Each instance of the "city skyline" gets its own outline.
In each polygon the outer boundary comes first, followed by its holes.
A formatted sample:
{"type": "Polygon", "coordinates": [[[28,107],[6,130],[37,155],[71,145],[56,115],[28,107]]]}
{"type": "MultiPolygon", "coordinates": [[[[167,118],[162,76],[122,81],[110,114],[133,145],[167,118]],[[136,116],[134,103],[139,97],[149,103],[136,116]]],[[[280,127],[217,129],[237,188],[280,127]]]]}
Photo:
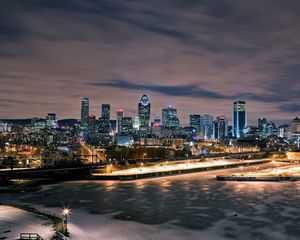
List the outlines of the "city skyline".
{"type": "Polygon", "coordinates": [[[263,116],[276,122],[288,122],[299,114],[299,54],[297,50],[300,37],[298,26],[300,4],[294,1],[283,4],[278,1],[251,2],[245,1],[197,1],[177,2],[143,1],[139,2],[107,1],[96,2],[74,1],[36,1],[26,2],[13,0],[1,2],[0,43],[0,62],[2,69],[0,76],[2,105],[0,109],[0,118],[26,118],[34,116],[44,116],[49,112],[55,112],[61,118],[71,117],[78,118],[80,111],[79,99],[84,96],[92,100],[90,110],[98,116],[100,103],[110,102],[114,113],[118,107],[126,108],[128,115],[134,115],[141,92],[147,94],[151,99],[153,115],[159,114],[162,107],[169,105],[175,106],[178,110],[178,115],[182,122],[188,123],[189,113],[207,113],[215,116],[222,115],[231,117],[232,108],[231,103],[234,99],[242,99],[248,102],[248,122],[255,123],[258,117],[263,116]]]}
{"type": "MultiPolygon", "coordinates": [[[[103,119],[103,107],[108,105],[110,109],[108,114],[111,115],[110,120],[117,120],[117,115],[120,110],[126,117],[130,117],[135,118],[139,116],[139,103],[141,102],[141,98],[138,102],[138,106],[135,110],[127,111],[127,109],[131,109],[131,106],[121,107],[117,107],[110,104],[109,102],[101,103],[97,106],[87,97],[81,97],[81,107],[79,106],[79,112],[77,117],[73,117],[67,116],[63,117],[59,116],[56,112],[52,113],[46,110],[42,112],[46,115],[40,114],[37,116],[31,116],[20,118],[0,118],[4,120],[7,119],[26,119],[38,117],[39,118],[44,118],[48,114],[53,114],[58,115],[57,119],[73,119],[82,120],[82,106],[83,102],[87,101],[88,103],[87,112],[89,116],[93,116],[97,119],[103,119]]],[[[231,109],[231,113],[226,115],[219,113],[215,115],[205,112],[194,110],[193,112],[189,112],[181,111],[186,113],[187,115],[180,114],[180,108],[178,113],[178,107],[171,105],[165,105],[160,107],[155,106],[153,107],[159,111],[154,112],[150,111],[150,120],[149,124],[154,121],[157,116],[163,121],[163,115],[162,111],[169,108],[176,110],[178,117],[181,126],[190,126],[190,115],[205,115],[213,117],[213,119],[217,119],[217,117],[224,116],[228,119],[230,124],[233,125],[234,120],[233,115],[233,110],[235,101],[241,101],[247,103],[250,103],[240,99],[235,100],[230,102],[231,109]]],[[[247,106],[247,116],[246,125],[257,125],[257,121],[261,118],[265,118],[277,124],[289,124],[297,115],[290,119],[279,121],[274,120],[267,117],[267,115],[262,114],[250,119],[253,121],[249,121],[248,114],[249,116],[249,110],[247,106]]],[[[142,99],[145,95],[148,98],[147,94],[142,94],[142,99]]],[[[148,99],[152,105],[150,100],[148,99]]]]}

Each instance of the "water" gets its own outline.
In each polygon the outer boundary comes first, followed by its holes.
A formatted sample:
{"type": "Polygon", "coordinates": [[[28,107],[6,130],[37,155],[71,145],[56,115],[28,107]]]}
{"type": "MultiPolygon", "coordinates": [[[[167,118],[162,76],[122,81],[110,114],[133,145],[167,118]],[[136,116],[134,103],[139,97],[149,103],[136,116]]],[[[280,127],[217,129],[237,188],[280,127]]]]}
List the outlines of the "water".
{"type": "Polygon", "coordinates": [[[300,182],[219,182],[214,179],[216,174],[227,173],[238,170],[224,170],[206,173],[202,173],[145,180],[139,180],[130,182],[94,181],[67,182],[46,186],[39,192],[20,195],[6,194],[4,198],[40,207],[57,212],[64,206],[72,209],[69,226],[73,239],[218,239],[300,239],[300,218],[299,197],[300,182]]]}

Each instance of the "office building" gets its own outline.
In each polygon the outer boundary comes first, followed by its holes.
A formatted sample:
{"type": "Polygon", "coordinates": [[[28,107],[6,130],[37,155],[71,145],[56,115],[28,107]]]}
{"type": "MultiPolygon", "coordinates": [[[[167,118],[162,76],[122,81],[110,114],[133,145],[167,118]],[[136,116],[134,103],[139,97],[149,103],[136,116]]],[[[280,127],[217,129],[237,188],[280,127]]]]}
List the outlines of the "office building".
{"type": "Polygon", "coordinates": [[[101,115],[103,119],[109,119],[110,121],[110,104],[102,104],[102,113],[101,115]]]}
{"type": "Polygon", "coordinates": [[[191,114],[190,117],[190,127],[191,127],[195,128],[199,133],[200,131],[200,114],[191,114]]]}
{"type": "Polygon", "coordinates": [[[202,139],[207,140],[211,139],[213,134],[213,116],[206,114],[201,114],[200,117],[200,130],[202,139]]]}
{"type": "Polygon", "coordinates": [[[120,131],[121,135],[131,135],[133,130],[133,122],[132,117],[122,117],[121,122],[121,127],[120,131]]]}
{"type": "Polygon", "coordinates": [[[148,97],[146,96],[148,95],[143,95],[140,100],[138,104],[138,113],[140,126],[140,130],[144,131],[149,129],[150,123],[150,117],[151,105],[148,97]]]}
{"type": "Polygon", "coordinates": [[[122,119],[124,115],[124,113],[123,109],[118,109],[116,115],[116,127],[117,133],[120,133],[121,131],[121,127],[122,119]]]}
{"type": "Polygon", "coordinates": [[[98,130],[100,134],[105,135],[109,135],[110,131],[110,104],[102,104],[101,118],[99,118],[99,130],[98,130]]]}
{"type": "Polygon", "coordinates": [[[179,128],[180,125],[179,120],[177,116],[177,109],[170,106],[169,106],[166,108],[162,109],[162,123],[164,128],[179,128]]]}
{"type": "Polygon", "coordinates": [[[246,128],[247,124],[246,106],[246,102],[244,101],[238,100],[233,102],[233,137],[238,138],[243,138],[244,136],[244,129],[246,128]]]}
{"type": "Polygon", "coordinates": [[[228,138],[228,121],[226,117],[224,116],[218,116],[214,122],[213,135],[214,139],[223,141],[227,136],[228,138]]]}
{"type": "Polygon", "coordinates": [[[86,98],[83,98],[81,106],[81,128],[82,132],[87,132],[89,128],[89,99],[85,97],[86,98]]]}

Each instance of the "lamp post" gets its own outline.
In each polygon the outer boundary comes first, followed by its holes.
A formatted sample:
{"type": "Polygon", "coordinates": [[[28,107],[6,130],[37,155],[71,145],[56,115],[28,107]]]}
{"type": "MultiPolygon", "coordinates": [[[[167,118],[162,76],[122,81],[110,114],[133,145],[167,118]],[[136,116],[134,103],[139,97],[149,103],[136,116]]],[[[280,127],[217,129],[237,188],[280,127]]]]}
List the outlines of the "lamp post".
{"type": "Polygon", "coordinates": [[[62,211],[62,213],[65,218],[63,221],[64,224],[65,222],[64,227],[64,231],[67,232],[67,226],[68,216],[70,213],[70,209],[68,208],[64,208],[62,211]]]}

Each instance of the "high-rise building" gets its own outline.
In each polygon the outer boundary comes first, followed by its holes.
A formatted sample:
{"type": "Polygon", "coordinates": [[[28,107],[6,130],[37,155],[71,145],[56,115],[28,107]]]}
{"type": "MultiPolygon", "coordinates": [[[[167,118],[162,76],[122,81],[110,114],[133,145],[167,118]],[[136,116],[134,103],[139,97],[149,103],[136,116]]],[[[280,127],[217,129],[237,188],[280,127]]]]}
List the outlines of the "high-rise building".
{"type": "Polygon", "coordinates": [[[118,134],[119,133],[121,132],[121,127],[122,119],[124,115],[124,113],[123,109],[118,109],[116,115],[116,126],[117,124],[116,128],[118,134]]]}
{"type": "Polygon", "coordinates": [[[148,95],[143,95],[141,98],[140,102],[138,104],[138,112],[140,124],[140,130],[148,130],[150,125],[150,115],[151,105],[148,97],[146,96],[148,95]]]}
{"type": "Polygon", "coordinates": [[[110,124],[110,120],[106,118],[101,117],[100,119],[99,117],[99,127],[98,132],[102,135],[109,135],[111,126],[110,124]]]}
{"type": "Polygon", "coordinates": [[[140,125],[139,117],[137,116],[135,116],[133,120],[133,128],[136,132],[137,130],[138,132],[140,125]]]}
{"type": "Polygon", "coordinates": [[[214,122],[214,126],[213,133],[214,139],[220,140],[224,140],[227,136],[228,138],[228,121],[226,117],[224,116],[218,116],[214,122]]]}
{"type": "Polygon", "coordinates": [[[96,116],[92,115],[90,115],[89,118],[89,134],[95,134],[96,124],[96,116]]]}
{"type": "Polygon", "coordinates": [[[263,117],[259,117],[261,118],[258,118],[258,127],[259,131],[263,132],[264,129],[267,123],[267,119],[263,117]]]}
{"type": "Polygon", "coordinates": [[[258,119],[258,133],[259,137],[263,138],[267,138],[272,136],[277,135],[277,128],[274,122],[268,122],[266,118],[261,117],[259,118],[258,119]]]}
{"type": "Polygon", "coordinates": [[[110,104],[102,104],[102,118],[107,119],[111,120],[110,119],[110,104]]]}
{"type": "Polygon", "coordinates": [[[131,135],[133,130],[133,124],[132,117],[122,117],[121,122],[121,126],[120,133],[123,135],[131,135]]]}
{"type": "Polygon", "coordinates": [[[245,129],[247,125],[246,106],[246,102],[244,101],[238,100],[233,102],[233,137],[240,138],[244,137],[244,129],[245,129]]]}
{"type": "Polygon", "coordinates": [[[86,133],[88,131],[89,125],[89,99],[85,97],[86,98],[83,98],[81,106],[81,130],[86,133]]]}
{"type": "Polygon", "coordinates": [[[213,116],[206,114],[201,114],[200,117],[200,130],[202,138],[206,140],[211,139],[213,134],[213,116]]]}
{"type": "Polygon", "coordinates": [[[190,127],[194,127],[199,133],[200,131],[200,114],[191,114],[190,117],[190,127]]]}
{"type": "Polygon", "coordinates": [[[102,116],[99,120],[99,133],[106,135],[109,135],[110,131],[110,104],[102,104],[102,110],[101,114],[102,116]]]}
{"type": "Polygon", "coordinates": [[[178,128],[180,124],[179,125],[179,120],[177,116],[177,109],[170,106],[169,106],[166,108],[162,109],[162,121],[163,127],[169,127],[178,128]]]}
{"type": "Polygon", "coordinates": [[[300,120],[297,116],[296,118],[292,120],[290,128],[290,138],[293,142],[298,144],[298,148],[299,147],[300,139],[300,120]]]}
{"type": "Polygon", "coordinates": [[[158,137],[161,136],[161,120],[159,116],[156,116],[154,119],[152,126],[152,134],[158,137]]]}

